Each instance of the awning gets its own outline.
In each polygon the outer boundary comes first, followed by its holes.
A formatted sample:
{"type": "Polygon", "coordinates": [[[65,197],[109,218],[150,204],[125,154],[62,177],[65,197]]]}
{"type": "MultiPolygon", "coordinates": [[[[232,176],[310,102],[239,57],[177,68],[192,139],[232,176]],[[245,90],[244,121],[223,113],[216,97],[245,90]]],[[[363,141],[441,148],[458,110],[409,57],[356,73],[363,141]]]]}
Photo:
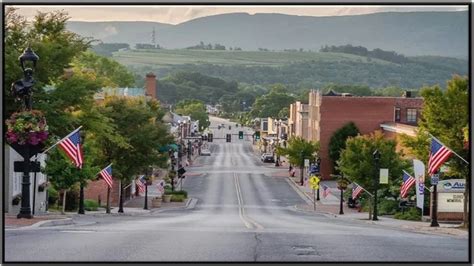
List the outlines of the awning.
{"type": "Polygon", "coordinates": [[[159,150],[161,152],[166,152],[170,150],[177,151],[178,151],[179,148],[177,144],[173,143],[171,144],[170,144],[160,147],[159,150]]]}

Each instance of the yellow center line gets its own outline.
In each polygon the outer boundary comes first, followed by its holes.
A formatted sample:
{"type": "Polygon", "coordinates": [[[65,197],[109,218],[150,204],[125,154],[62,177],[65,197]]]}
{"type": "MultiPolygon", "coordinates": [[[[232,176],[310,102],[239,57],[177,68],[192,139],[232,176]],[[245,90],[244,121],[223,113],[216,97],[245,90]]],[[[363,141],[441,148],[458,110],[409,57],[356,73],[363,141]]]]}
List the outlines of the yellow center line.
{"type": "Polygon", "coordinates": [[[235,172],[233,173],[234,177],[234,181],[237,193],[237,198],[239,206],[239,215],[241,219],[244,223],[247,228],[251,229],[254,227],[253,226],[259,229],[263,229],[264,227],[247,216],[245,214],[244,206],[240,185],[236,174],[235,172]]]}

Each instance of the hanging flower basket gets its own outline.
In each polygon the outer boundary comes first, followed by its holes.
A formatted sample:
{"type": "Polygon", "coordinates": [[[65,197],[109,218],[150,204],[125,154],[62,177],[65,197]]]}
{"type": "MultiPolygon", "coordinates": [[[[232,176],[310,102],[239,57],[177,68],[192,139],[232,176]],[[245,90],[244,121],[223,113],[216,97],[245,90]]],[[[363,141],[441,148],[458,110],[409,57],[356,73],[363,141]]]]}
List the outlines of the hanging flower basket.
{"type": "Polygon", "coordinates": [[[22,196],[21,198],[21,194],[18,195],[14,197],[13,197],[12,201],[12,205],[18,205],[20,203],[22,196]]]}
{"type": "Polygon", "coordinates": [[[33,110],[29,111],[24,111],[13,113],[11,117],[5,121],[7,128],[6,139],[9,144],[26,145],[26,144],[35,145],[43,144],[48,138],[48,127],[46,123],[46,120],[42,112],[37,110],[33,110]]]}

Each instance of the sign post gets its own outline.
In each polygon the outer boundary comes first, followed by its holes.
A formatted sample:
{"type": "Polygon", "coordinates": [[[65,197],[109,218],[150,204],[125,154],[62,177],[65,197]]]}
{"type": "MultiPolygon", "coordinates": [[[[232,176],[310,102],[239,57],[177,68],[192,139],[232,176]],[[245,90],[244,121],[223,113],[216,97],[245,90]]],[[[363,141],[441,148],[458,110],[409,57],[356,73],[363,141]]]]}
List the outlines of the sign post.
{"type": "Polygon", "coordinates": [[[316,209],[316,205],[315,190],[318,189],[319,189],[319,185],[320,179],[318,177],[314,176],[312,176],[309,181],[311,187],[313,191],[313,208],[314,212],[316,209]]]}

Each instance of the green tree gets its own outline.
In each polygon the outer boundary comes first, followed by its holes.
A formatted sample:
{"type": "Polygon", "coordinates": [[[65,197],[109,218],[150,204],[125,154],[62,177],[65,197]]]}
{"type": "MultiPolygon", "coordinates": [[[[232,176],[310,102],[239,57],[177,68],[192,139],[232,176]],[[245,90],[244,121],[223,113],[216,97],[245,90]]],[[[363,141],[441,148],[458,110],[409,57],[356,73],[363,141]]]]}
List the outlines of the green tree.
{"type": "MultiPolygon", "coordinates": [[[[114,122],[115,127],[115,131],[127,142],[117,146],[115,140],[104,137],[95,139],[101,148],[100,157],[104,164],[113,163],[113,176],[121,181],[121,195],[123,195],[123,187],[132,180],[135,175],[140,173],[147,167],[155,165],[159,165],[164,166],[168,154],[163,154],[159,152],[159,148],[167,144],[171,143],[172,139],[167,132],[166,127],[160,122],[164,113],[159,110],[159,104],[154,100],[145,101],[145,99],[135,98],[128,98],[110,97],[105,99],[100,111],[114,122]]],[[[123,212],[123,199],[121,196],[119,212],[123,212]]]]}
{"type": "Polygon", "coordinates": [[[338,173],[337,169],[335,169],[336,163],[339,160],[341,151],[345,149],[346,145],[346,140],[350,137],[355,137],[360,133],[357,127],[353,122],[350,122],[345,125],[336,131],[331,138],[329,144],[329,156],[333,163],[334,170],[338,173]]]}
{"type": "Polygon", "coordinates": [[[133,74],[127,70],[127,68],[116,61],[112,59],[98,55],[92,52],[88,51],[80,54],[75,58],[73,59],[72,64],[76,70],[83,71],[90,71],[94,72],[97,77],[101,77],[104,83],[104,86],[113,87],[129,87],[133,86],[135,82],[135,78],[133,74]]]}
{"type": "MultiPolygon", "coordinates": [[[[419,124],[419,134],[415,137],[403,137],[402,142],[420,159],[427,165],[430,148],[430,138],[429,133],[436,137],[445,145],[464,158],[469,158],[469,151],[465,146],[465,129],[469,122],[469,81],[467,77],[455,76],[447,82],[447,88],[443,91],[439,86],[425,87],[421,89],[420,93],[424,100],[422,115],[419,124]]],[[[457,157],[453,155],[445,164],[450,168],[445,176],[452,178],[459,178],[466,179],[466,185],[464,207],[464,225],[468,227],[468,210],[470,183],[469,166],[457,157]]]]}
{"type": "Polygon", "coordinates": [[[374,191],[374,180],[376,172],[373,156],[374,151],[377,150],[380,152],[381,156],[379,164],[380,168],[385,168],[389,169],[389,186],[382,185],[378,187],[383,197],[390,197],[397,199],[399,192],[399,187],[401,183],[402,169],[408,169],[409,163],[403,159],[403,154],[396,151],[396,142],[393,140],[387,140],[379,130],[369,135],[361,135],[347,139],[345,148],[340,154],[340,158],[337,162],[337,169],[346,177],[352,181],[357,183],[369,191],[374,191]]]}
{"type": "Polygon", "coordinates": [[[44,12],[38,12],[34,19],[30,22],[16,12],[16,8],[7,7],[5,15],[5,75],[3,83],[5,99],[6,113],[6,117],[10,116],[18,106],[9,92],[11,84],[15,81],[23,77],[23,73],[19,65],[18,58],[29,43],[31,47],[40,58],[37,64],[34,77],[37,82],[34,88],[35,103],[33,107],[36,108],[36,103],[39,99],[48,100],[46,96],[42,97],[46,93],[43,88],[46,84],[53,84],[59,81],[63,77],[64,69],[68,67],[74,57],[87,49],[90,45],[90,40],[67,30],[66,23],[69,18],[66,12],[62,11],[44,12]]]}
{"type": "Polygon", "coordinates": [[[63,192],[62,209],[62,213],[64,213],[66,204],[66,194],[74,185],[79,183],[81,187],[87,186],[87,181],[95,178],[100,169],[93,164],[94,156],[91,152],[91,147],[88,142],[85,142],[83,146],[84,162],[81,169],[77,168],[65,154],[59,147],[55,148],[48,153],[48,158],[46,161],[46,165],[42,170],[49,178],[54,188],[63,192]]]}
{"type": "Polygon", "coordinates": [[[267,94],[261,96],[256,99],[252,107],[250,114],[254,117],[271,117],[276,118],[281,110],[289,105],[294,102],[295,98],[292,96],[280,91],[279,88],[271,91],[267,94]]]}
{"type": "MultiPolygon", "coordinates": [[[[286,148],[282,147],[277,147],[276,152],[277,154],[286,156],[290,163],[295,166],[299,166],[301,170],[301,173],[304,166],[304,159],[309,159],[310,161],[314,161],[317,153],[319,152],[320,145],[319,142],[307,141],[301,137],[297,136],[295,137],[291,137],[288,141],[286,148]]],[[[303,175],[301,174],[301,178],[300,182],[303,183],[303,175]]]]}
{"type": "Polygon", "coordinates": [[[175,112],[176,112],[181,115],[185,115],[190,116],[192,120],[199,121],[199,130],[201,131],[208,127],[210,124],[209,117],[206,110],[206,106],[201,101],[197,100],[185,100],[187,101],[182,101],[177,104],[176,107],[175,112]]]}

